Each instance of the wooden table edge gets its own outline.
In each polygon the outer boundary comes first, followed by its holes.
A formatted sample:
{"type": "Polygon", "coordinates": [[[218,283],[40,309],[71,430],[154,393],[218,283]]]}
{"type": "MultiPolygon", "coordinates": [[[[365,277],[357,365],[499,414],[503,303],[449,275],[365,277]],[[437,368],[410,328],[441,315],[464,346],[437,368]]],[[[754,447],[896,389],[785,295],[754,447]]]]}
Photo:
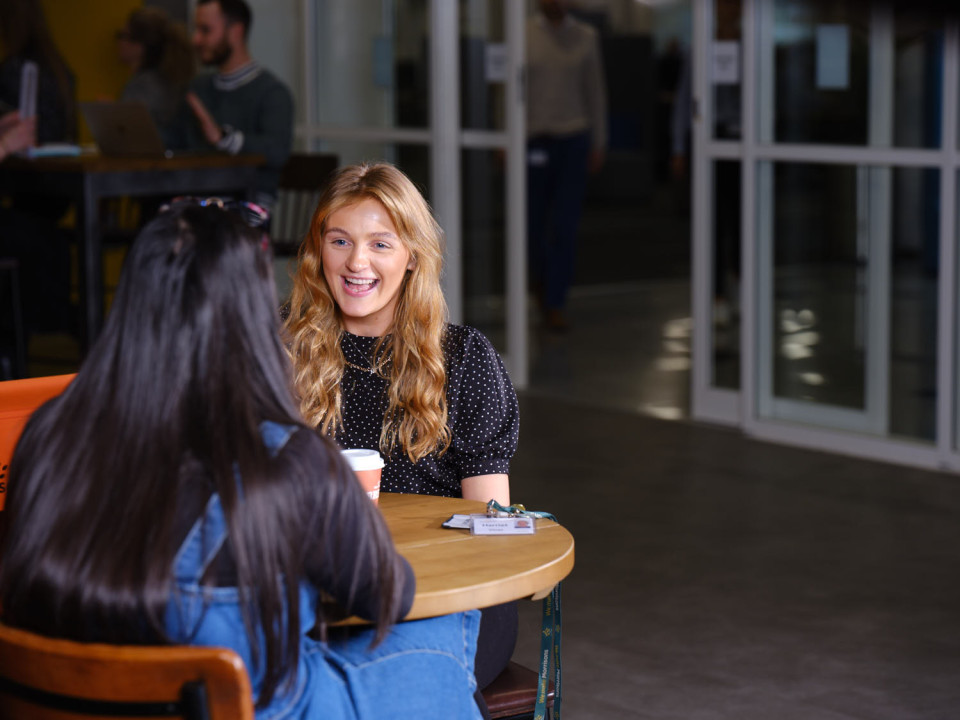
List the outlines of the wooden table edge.
{"type": "Polygon", "coordinates": [[[418,592],[411,608],[404,620],[415,620],[492,606],[516,600],[542,598],[559,582],[568,576],[574,567],[575,553],[575,541],[568,531],[558,524],[557,528],[569,536],[570,542],[566,552],[555,560],[537,569],[515,585],[504,588],[496,580],[455,589],[430,592],[418,592]]]}

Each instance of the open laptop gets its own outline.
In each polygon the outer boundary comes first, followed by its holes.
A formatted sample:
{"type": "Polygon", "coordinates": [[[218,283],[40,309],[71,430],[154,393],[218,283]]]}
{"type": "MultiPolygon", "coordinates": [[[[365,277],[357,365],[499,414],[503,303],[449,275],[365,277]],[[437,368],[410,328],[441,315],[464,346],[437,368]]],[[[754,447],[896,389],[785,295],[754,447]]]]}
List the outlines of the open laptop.
{"type": "Polygon", "coordinates": [[[146,106],[141,102],[120,101],[116,102],[80,102],[81,110],[102,155],[113,157],[165,157],[167,153],[161,134],[146,106]]]}

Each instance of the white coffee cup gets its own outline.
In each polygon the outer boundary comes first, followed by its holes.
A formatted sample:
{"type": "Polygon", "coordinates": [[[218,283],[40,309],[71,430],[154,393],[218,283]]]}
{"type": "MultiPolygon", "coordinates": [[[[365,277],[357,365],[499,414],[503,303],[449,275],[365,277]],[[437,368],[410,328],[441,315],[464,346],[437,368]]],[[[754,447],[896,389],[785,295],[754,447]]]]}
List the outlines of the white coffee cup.
{"type": "Polygon", "coordinates": [[[382,469],[385,463],[378,451],[366,449],[347,449],[340,452],[347,459],[363,489],[374,504],[378,504],[380,489],[382,469]]]}

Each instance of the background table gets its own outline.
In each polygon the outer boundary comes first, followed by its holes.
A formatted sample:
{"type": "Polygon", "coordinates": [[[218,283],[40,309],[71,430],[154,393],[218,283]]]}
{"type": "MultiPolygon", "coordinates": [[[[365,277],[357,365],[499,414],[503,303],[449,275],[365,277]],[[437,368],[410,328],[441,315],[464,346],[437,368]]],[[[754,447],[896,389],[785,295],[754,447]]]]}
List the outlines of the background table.
{"type": "Polygon", "coordinates": [[[485,512],[485,503],[434,496],[381,493],[380,506],[398,551],[410,562],[416,576],[417,588],[413,605],[406,619],[417,619],[484,607],[524,598],[537,599],[544,596],[573,569],[574,562],[574,539],[566,529],[551,520],[537,520],[537,533],[529,535],[482,536],[470,534],[469,530],[443,528],[441,524],[452,515],[485,512]]]}
{"type": "Polygon", "coordinates": [[[103,315],[103,293],[101,245],[100,200],[108,197],[131,196],[171,196],[197,194],[236,194],[245,197],[252,196],[257,168],[265,161],[261,155],[180,154],[167,158],[128,158],[106,157],[96,154],[83,154],[78,157],[25,159],[11,158],[0,165],[0,194],[18,194],[62,197],[75,201],[77,209],[77,227],[80,244],[81,343],[85,349],[93,342],[101,327],[103,315]]]}

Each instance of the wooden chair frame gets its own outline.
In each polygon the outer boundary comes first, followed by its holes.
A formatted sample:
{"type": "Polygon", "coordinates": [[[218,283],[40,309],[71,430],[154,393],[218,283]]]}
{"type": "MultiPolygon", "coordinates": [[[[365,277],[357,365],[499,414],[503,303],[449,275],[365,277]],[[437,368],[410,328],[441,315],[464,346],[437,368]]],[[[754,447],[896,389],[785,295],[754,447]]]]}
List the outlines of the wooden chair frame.
{"type": "Polygon", "coordinates": [[[0,720],[63,720],[67,718],[170,717],[188,720],[254,720],[251,686],[243,663],[233,651],[222,648],[172,646],[123,646],[77,642],[49,638],[0,624],[0,720]]]}

